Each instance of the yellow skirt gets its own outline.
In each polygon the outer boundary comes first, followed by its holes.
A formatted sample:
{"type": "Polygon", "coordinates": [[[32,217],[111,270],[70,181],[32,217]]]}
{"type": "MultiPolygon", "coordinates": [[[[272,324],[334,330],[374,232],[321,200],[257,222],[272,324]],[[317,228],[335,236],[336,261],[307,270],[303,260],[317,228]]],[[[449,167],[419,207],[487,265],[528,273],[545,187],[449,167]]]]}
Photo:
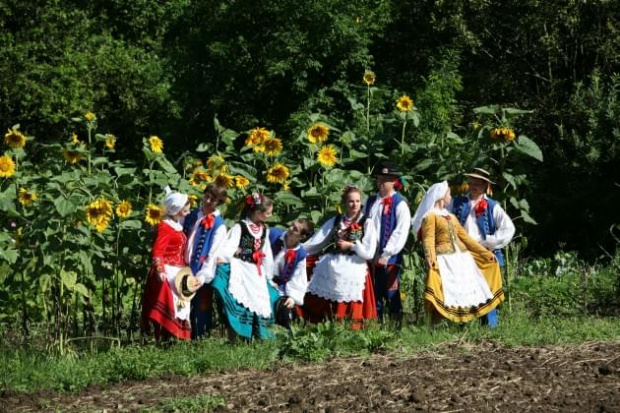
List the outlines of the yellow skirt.
{"type": "Polygon", "coordinates": [[[490,262],[477,253],[470,252],[477,266],[486,280],[492,295],[490,299],[485,302],[475,306],[469,307],[451,307],[444,305],[444,296],[441,278],[438,265],[430,269],[427,273],[424,295],[426,308],[429,313],[435,311],[447,319],[454,322],[461,323],[469,322],[487,314],[504,301],[504,294],[500,269],[499,264],[495,261],[490,262]]]}

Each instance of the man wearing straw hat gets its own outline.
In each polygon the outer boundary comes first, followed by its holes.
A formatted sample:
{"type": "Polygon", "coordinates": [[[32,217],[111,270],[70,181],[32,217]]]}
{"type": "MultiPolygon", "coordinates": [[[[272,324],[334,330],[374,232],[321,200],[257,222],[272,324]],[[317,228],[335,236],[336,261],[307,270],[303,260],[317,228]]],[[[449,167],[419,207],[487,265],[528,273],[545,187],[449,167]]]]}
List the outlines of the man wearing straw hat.
{"type": "MultiPolygon", "coordinates": [[[[505,266],[502,250],[513,238],[515,231],[513,222],[498,202],[487,195],[491,193],[491,185],[495,183],[490,179],[490,173],[482,168],[474,168],[471,172],[465,174],[468,178],[469,191],[467,195],[455,196],[449,209],[458,219],[467,232],[471,236],[486,248],[494,253],[502,270],[505,266]]],[[[498,325],[498,316],[496,308],[483,319],[492,329],[498,325]]]]}

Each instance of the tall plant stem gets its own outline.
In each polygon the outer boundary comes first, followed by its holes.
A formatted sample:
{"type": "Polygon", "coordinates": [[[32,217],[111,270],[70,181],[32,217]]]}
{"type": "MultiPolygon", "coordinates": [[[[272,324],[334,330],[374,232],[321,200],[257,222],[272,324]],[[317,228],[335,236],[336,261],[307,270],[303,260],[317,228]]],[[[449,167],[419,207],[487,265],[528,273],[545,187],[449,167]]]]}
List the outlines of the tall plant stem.
{"type": "Polygon", "coordinates": [[[367,168],[369,175],[371,171],[370,165],[371,163],[371,155],[372,139],[370,133],[370,105],[371,99],[370,84],[367,87],[367,96],[366,119],[366,130],[368,138],[368,142],[369,142],[367,150],[367,168]]]}
{"type": "Polygon", "coordinates": [[[404,145],[406,126],[407,121],[406,116],[403,122],[401,134],[401,155],[404,155],[404,145]]]}

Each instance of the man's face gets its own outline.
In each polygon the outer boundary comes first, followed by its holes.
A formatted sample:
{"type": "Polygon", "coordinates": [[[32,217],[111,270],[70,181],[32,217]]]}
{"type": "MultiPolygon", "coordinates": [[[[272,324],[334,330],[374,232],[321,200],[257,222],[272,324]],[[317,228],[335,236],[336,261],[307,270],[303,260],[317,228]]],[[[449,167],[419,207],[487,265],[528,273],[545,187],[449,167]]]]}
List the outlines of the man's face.
{"type": "Polygon", "coordinates": [[[380,192],[380,193],[385,194],[389,193],[393,190],[394,186],[395,179],[393,176],[383,175],[377,175],[377,186],[380,192]]]}
{"type": "Polygon", "coordinates": [[[488,186],[488,182],[478,178],[470,177],[468,180],[469,189],[470,197],[474,198],[478,197],[486,193],[488,186]]]}
{"type": "Polygon", "coordinates": [[[217,207],[221,202],[217,196],[210,192],[206,192],[203,197],[203,207],[205,212],[208,213],[212,213],[217,207]]]}
{"type": "Polygon", "coordinates": [[[301,235],[302,229],[302,225],[298,221],[294,221],[288,229],[287,234],[287,238],[292,244],[296,244],[300,242],[302,237],[301,235]]]}

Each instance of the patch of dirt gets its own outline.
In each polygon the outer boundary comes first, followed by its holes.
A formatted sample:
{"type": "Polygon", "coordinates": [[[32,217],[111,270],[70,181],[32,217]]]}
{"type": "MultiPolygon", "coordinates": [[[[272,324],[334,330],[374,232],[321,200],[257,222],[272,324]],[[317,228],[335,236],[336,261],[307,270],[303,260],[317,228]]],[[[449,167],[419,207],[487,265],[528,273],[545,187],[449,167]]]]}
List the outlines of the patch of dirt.
{"type": "Polygon", "coordinates": [[[136,411],[157,406],[169,398],[196,395],[219,395],[225,398],[227,405],[214,410],[220,412],[270,412],[277,411],[346,412],[375,411],[404,412],[595,412],[620,413],[620,343],[590,343],[573,347],[523,347],[509,348],[490,343],[478,345],[447,344],[415,355],[375,355],[364,358],[335,359],[321,364],[284,364],[266,371],[244,370],[188,378],[175,376],[130,383],[115,384],[106,388],[93,387],[72,395],[62,395],[46,392],[30,395],[0,394],[0,408],[10,412],[38,411],[60,409],[64,411],[136,411]]]}

